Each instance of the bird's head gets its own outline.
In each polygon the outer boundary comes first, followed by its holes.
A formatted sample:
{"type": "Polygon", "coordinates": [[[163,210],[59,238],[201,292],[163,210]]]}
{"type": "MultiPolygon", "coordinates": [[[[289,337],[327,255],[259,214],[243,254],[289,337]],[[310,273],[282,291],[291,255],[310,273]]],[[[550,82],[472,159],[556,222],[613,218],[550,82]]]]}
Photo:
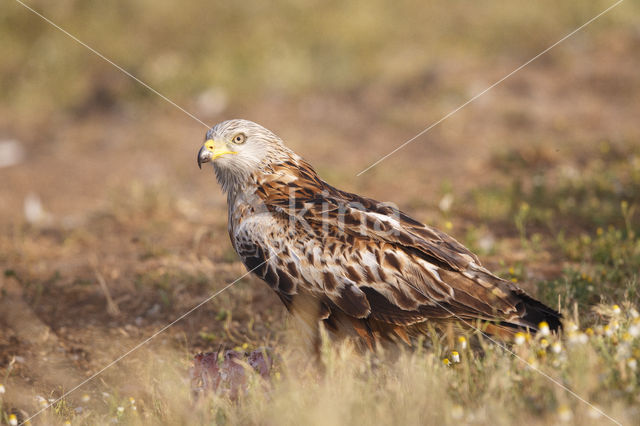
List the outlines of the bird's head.
{"type": "Polygon", "coordinates": [[[225,190],[230,189],[234,183],[241,182],[253,173],[263,170],[271,164],[290,152],[284,145],[281,139],[269,130],[251,121],[239,119],[235,119],[222,122],[216,125],[207,132],[204,144],[199,150],[197,158],[198,165],[201,169],[202,163],[212,162],[219,182],[225,190]]]}

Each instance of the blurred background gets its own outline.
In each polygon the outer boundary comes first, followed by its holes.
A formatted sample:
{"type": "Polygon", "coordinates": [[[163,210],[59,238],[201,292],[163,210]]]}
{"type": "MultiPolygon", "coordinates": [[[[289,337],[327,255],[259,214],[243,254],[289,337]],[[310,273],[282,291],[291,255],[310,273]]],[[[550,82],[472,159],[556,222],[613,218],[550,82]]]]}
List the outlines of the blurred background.
{"type": "MultiPolygon", "coordinates": [[[[603,300],[637,300],[640,179],[640,4],[627,0],[362,176],[356,174],[610,6],[612,1],[571,2],[510,0],[428,2],[411,0],[218,2],[34,0],[26,3],[209,125],[231,118],[247,118],[266,126],[311,163],[334,186],[396,204],[417,219],[439,227],[478,252],[488,266],[554,306],[586,308],[603,300]]],[[[14,405],[32,405],[32,394],[78,382],[245,271],[231,248],[226,229],[226,203],[210,169],[198,170],[195,158],[207,128],[130,78],[13,0],[6,0],[0,19],[0,376],[11,386],[14,405]]],[[[195,352],[220,347],[278,345],[287,326],[284,308],[260,281],[248,277],[156,338],[186,359],[195,352]]]]}
{"type": "MultiPolygon", "coordinates": [[[[440,186],[443,181],[464,185],[475,164],[486,175],[480,160],[503,149],[535,150],[546,143],[563,158],[575,155],[568,147],[593,145],[608,139],[617,144],[637,137],[635,122],[638,101],[635,49],[638,45],[637,5],[627,1],[496,88],[380,166],[356,180],[353,175],[517,67],[610,5],[604,1],[577,5],[566,2],[450,2],[447,7],[431,2],[338,1],[252,2],[191,2],[184,4],[144,1],[83,1],[37,2],[29,3],[64,28],[210,125],[231,117],[250,118],[270,128],[332,178],[348,187],[375,190],[371,195],[386,198],[411,186],[413,198],[429,203],[424,190],[440,186]]],[[[128,178],[177,186],[199,191],[198,201],[220,197],[216,190],[205,196],[206,178],[189,164],[205,128],[14,1],[3,12],[0,43],[3,55],[0,71],[2,138],[18,140],[25,166],[4,170],[11,184],[3,187],[2,216],[22,214],[21,202],[30,190],[38,193],[52,213],[73,214],[101,202],[109,190],[128,178]]]]}

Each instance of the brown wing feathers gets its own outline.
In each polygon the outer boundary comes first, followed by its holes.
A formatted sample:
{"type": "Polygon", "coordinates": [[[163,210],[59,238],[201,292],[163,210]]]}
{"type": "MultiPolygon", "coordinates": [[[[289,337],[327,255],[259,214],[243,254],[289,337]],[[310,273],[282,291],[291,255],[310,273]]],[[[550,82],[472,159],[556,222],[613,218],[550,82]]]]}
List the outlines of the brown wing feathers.
{"type": "Polygon", "coordinates": [[[560,314],[528,296],[516,286],[491,274],[481,266],[477,257],[448,235],[422,224],[390,206],[333,188],[322,181],[307,163],[295,158],[274,167],[273,173],[256,176],[257,194],[278,223],[275,233],[260,240],[242,238],[256,233],[239,232],[234,236],[236,248],[249,269],[266,260],[263,245],[286,239],[277,245],[288,247],[256,269],[256,273],[275,290],[289,309],[298,293],[315,298],[322,307],[322,317],[329,325],[344,324],[344,319],[332,321],[337,315],[344,315],[355,320],[354,330],[359,336],[381,334],[385,328],[405,342],[413,327],[427,322],[455,319],[471,322],[479,319],[495,322],[506,329],[525,327],[535,330],[540,321],[546,320],[553,329],[560,327],[560,314]]]}

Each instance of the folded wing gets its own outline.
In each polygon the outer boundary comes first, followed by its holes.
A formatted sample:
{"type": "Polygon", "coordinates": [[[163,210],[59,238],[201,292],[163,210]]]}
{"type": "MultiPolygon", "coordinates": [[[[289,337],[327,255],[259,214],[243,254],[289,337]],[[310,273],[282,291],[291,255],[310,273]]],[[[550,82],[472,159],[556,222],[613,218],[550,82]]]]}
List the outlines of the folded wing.
{"type": "Polygon", "coordinates": [[[392,206],[336,189],[322,181],[306,163],[301,162],[294,167],[285,164],[282,174],[275,173],[259,183],[259,194],[270,213],[270,225],[264,225],[272,232],[255,232],[248,223],[240,234],[247,243],[237,251],[245,258],[265,259],[266,251],[273,254],[261,271],[261,277],[273,287],[284,301],[300,293],[312,295],[322,302],[321,314],[328,317],[335,309],[357,319],[370,319],[399,326],[408,326],[431,320],[459,319],[464,321],[483,320],[496,322],[507,328],[526,327],[536,329],[539,322],[545,319],[553,329],[560,326],[558,313],[526,295],[519,287],[492,274],[481,265],[477,257],[453,238],[435,229],[422,224],[392,206]],[[261,251],[260,257],[241,254],[261,251]]]}

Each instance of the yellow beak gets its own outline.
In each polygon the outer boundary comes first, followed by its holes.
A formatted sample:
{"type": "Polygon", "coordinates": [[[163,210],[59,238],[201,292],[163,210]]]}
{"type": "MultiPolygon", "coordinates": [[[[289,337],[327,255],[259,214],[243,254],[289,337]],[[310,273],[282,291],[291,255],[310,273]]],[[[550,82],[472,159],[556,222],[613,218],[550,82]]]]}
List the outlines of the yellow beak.
{"type": "Polygon", "coordinates": [[[207,162],[212,161],[224,155],[229,154],[237,154],[237,152],[232,151],[227,147],[226,143],[219,141],[210,139],[206,141],[200,149],[198,153],[198,165],[201,169],[201,164],[207,162]]]}

